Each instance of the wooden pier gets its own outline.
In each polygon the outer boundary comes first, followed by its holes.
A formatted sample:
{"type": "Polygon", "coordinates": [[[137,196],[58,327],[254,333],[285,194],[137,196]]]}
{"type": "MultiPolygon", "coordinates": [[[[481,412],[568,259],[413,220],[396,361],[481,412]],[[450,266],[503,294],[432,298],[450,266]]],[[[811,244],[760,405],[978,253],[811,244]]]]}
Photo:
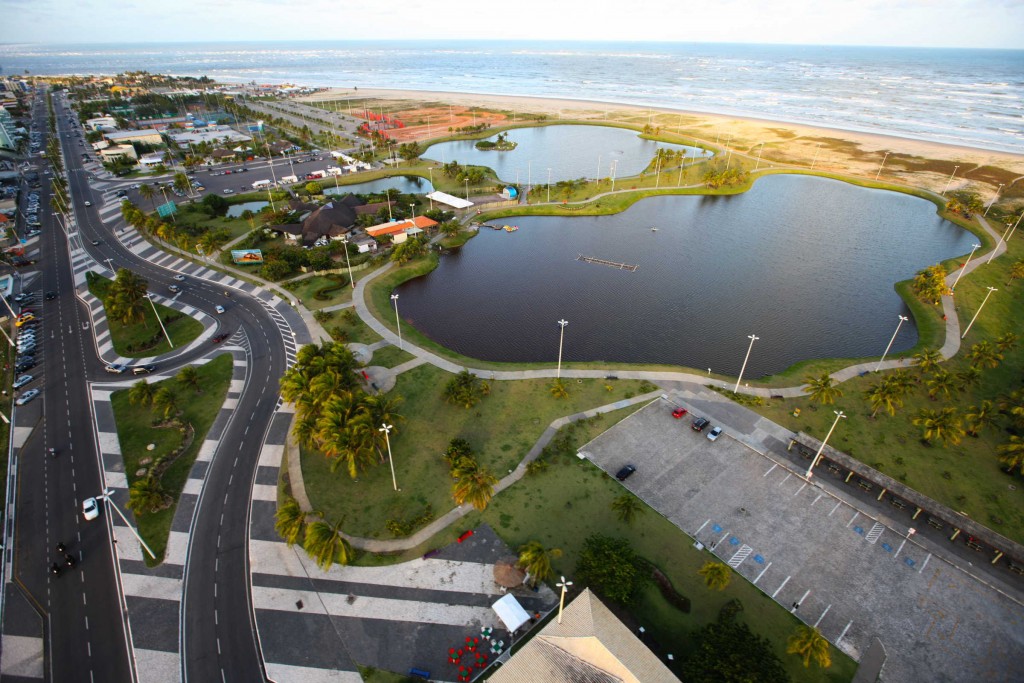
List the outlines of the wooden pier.
{"type": "Polygon", "coordinates": [[[579,253],[576,260],[596,264],[604,265],[622,270],[627,270],[631,272],[635,272],[639,266],[624,263],[616,262],[600,258],[588,256],[584,256],[579,253]]]}

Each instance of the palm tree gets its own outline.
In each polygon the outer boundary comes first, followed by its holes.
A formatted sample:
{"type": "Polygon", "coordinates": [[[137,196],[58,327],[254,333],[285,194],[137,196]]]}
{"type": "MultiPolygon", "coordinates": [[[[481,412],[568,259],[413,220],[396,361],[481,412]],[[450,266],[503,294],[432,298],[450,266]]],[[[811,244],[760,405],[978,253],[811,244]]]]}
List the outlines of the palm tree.
{"type": "Polygon", "coordinates": [[[485,396],[489,394],[489,385],[467,370],[463,370],[449,381],[445,388],[444,393],[446,401],[462,406],[468,410],[485,396]]]}
{"type": "Polygon", "coordinates": [[[999,397],[999,410],[1004,413],[1009,415],[1018,425],[1024,425],[1024,390],[1019,389],[999,397]]]}
{"type": "Polygon", "coordinates": [[[965,432],[961,425],[961,420],[954,407],[946,407],[938,411],[923,408],[913,420],[914,425],[922,427],[922,441],[929,442],[936,438],[941,439],[946,446],[959,444],[965,432]]]}
{"type": "Polygon", "coordinates": [[[913,356],[915,362],[915,366],[919,369],[922,374],[927,374],[939,367],[939,363],[943,360],[939,351],[927,348],[925,348],[913,356]]]}
{"type": "Polygon", "coordinates": [[[709,589],[722,591],[731,583],[732,573],[729,567],[721,562],[709,561],[700,568],[698,572],[704,579],[706,585],[709,589]]]}
{"type": "Polygon", "coordinates": [[[530,541],[519,548],[519,555],[518,566],[527,572],[532,586],[536,586],[540,582],[544,581],[553,575],[552,560],[561,557],[562,553],[561,549],[555,548],[545,549],[539,541],[530,541]]]}
{"type": "Polygon", "coordinates": [[[996,413],[991,400],[983,400],[979,406],[971,406],[965,416],[967,423],[967,433],[971,436],[976,437],[982,428],[996,426],[996,413]]]}
{"type": "Polygon", "coordinates": [[[158,479],[152,476],[147,476],[134,482],[129,489],[129,500],[126,506],[137,514],[159,511],[166,505],[166,495],[158,479]]]}
{"type": "Polygon", "coordinates": [[[568,398],[569,394],[564,384],[560,379],[557,379],[552,382],[550,389],[552,396],[558,399],[564,399],[568,398]]]}
{"type": "Polygon", "coordinates": [[[155,201],[154,199],[155,191],[150,185],[143,183],[139,188],[139,193],[142,198],[151,200],[153,206],[153,210],[155,210],[155,201]]]}
{"type": "Polygon", "coordinates": [[[473,473],[459,478],[452,490],[454,500],[459,506],[468,501],[476,510],[484,510],[487,506],[494,493],[494,485],[498,484],[499,479],[485,469],[478,467],[473,473]]]}
{"type": "Polygon", "coordinates": [[[996,368],[1004,357],[991,342],[986,340],[974,344],[966,355],[966,358],[971,361],[972,366],[981,367],[996,368]]]}
{"type": "Polygon", "coordinates": [[[981,370],[975,366],[969,366],[965,369],[955,374],[960,389],[966,390],[979,385],[981,378],[981,370]]]}
{"type": "Polygon", "coordinates": [[[997,450],[1002,454],[999,459],[1008,473],[1012,473],[1013,469],[1017,469],[1024,473],[1024,438],[1015,435],[1009,437],[1009,442],[998,446],[997,450]]]}
{"type": "Polygon", "coordinates": [[[353,552],[351,546],[341,535],[342,521],[332,525],[324,521],[316,521],[307,526],[303,543],[303,547],[309,556],[314,559],[319,567],[326,571],[334,564],[348,565],[353,558],[353,552]]]}
{"type": "Polygon", "coordinates": [[[145,304],[148,285],[147,281],[131,271],[123,268],[118,270],[114,280],[109,286],[106,304],[110,315],[119,322],[123,324],[129,324],[143,320],[146,308],[145,304]]]}
{"type": "Polygon", "coordinates": [[[453,460],[450,466],[450,474],[452,478],[458,480],[467,477],[473,476],[479,469],[479,465],[475,458],[471,455],[460,455],[453,460]]]}
{"type": "Polygon", "coordinates": [[[165,419],[178,411],[178,400],[177,396],[173,390],[166,386],[162,386],[154,394],[152,403],[153,407],[163,411],[165,419]]]}
{"type": "Polygon", "coordinates": [[[902,406],[902,399],[898,396],[896,388],[892,382],[888,381],[883,381],[876,385],[871,385],[865,394],[869,401],[873,410],[870,417],[874,418],[880,409],[884,408],[891,416],[895,414],[896,408],[902,406]]]}
{"type": "Polygon", "coordinates": [[[278,508],[276,512],[275,529],[290,547],[300,540],[304,535],[306,523],[306,515],[294,498],[289,497],[278,508]]]}
{"type": "Polygon", "coordinates": [[[146,379],[142,379],[137,382],[129,389],[128,397],[131,405],[139,405],[145,407],[152,405],[155,389],[146,379]]]}
{"type": "Polygon", "coordinates": [[[1019,260],[1012,264],[1009,270],[1009,279],[1006,284],[1008,286],[1016,279],[1024,279],[1024,260],[1019,260]]]}
{"type": "Polygon", "coordinates": [[[940,369],[936,371],[926,383],[928,387],[928,395],[932,400],[936,400],[938,394],[944,394],[945,398],[950,398],[958,389],[954,376],[949,372],[940,369]]]}
{"type": "Polygon", "coordinates": [[[1018,336],[1012,332],[1007,332],[996,338],[995,342],[997,347],[1000,352],[1010,351],[1016,348],[1018,341],[1018,336]]]}
{"type": "Polygon", "coordinates": [[[628,524],[632,523],[636,516],[645,512],[644,508],[641,504],[637,497],[630,493],[626,493],[617,497],[612,501],[611,506],[612,510],[616,513],[620,520],[628,524]]]}
{"type": "Polygon", "coordinates": [[[836,399],[842,397],[843,393],[835,384],[835,380],[828,373],[824,373],[817,377],[809,376],[805,377],[804,382],[805,386],[804,391],[809,394],[812,399],[816,400],[825,405],[829,405],[834,403],[836,399]]]}
{"type": "Polygon", "coordinates": [[[181,368],[174,378],[184,386],[193,388],[196,393],[201,393],[201,378],[199,372],[195,366],[189,365],[181,368]]]}
{"type": "Polygon", "coordinates": [[[787,647],[787,654],[798,654],[802,659],[805,667],[809,667],[812,660],[821,668],[827,668],[831,667],[830,645],[817,629],[811,626],[801,625],[797,629],[794,635],[790,637],[787,647]]]}

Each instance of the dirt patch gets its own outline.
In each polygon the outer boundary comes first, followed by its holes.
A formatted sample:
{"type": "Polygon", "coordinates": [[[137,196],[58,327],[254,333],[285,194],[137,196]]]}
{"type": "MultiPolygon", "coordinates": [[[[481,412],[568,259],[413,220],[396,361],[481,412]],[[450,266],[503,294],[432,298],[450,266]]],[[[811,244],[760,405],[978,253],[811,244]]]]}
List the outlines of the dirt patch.
{"type": "MultiPolygon", "coordinates": [[[[424,107],[394,112],[388,115],[396,123],[387,132],[390,137],[400,142],[434,138],[448,134],[450,130],[487,123],[491,126],[502,125],[508,118],[505,114],[452,105],[453,106],[424,107]]],[[[365,111],[353,111],[353,115],[359,118],[366,118],[365,111]]]]}

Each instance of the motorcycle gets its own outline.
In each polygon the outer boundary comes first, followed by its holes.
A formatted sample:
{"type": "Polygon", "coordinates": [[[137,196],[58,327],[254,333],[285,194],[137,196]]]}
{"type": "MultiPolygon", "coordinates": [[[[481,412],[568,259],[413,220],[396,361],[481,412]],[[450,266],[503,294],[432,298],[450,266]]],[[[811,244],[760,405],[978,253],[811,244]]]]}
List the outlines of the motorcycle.
{"type": "Polygon", "coordinates": [[[58,576],[60,573],[60,568],[58,564],[57,563],[53,563],[50,569],[51,574],[58,576]]]}
{"type": "Polygon", "coordinates": [[[75,560],[73,556],[65,552],[64,560],[67,567],[72,568],[75,566],[75,560]]]}
{"type": "Polygon", "coordinates": [[[50,448],[49,451],[51,457],[55,458],[57,455],[57,453],[54,448],[50,448]]]}
{"type": "Polygon", "coordinates": [[[58,543],[56,547],[57,552],[60,554],[67,554],[67,549],[64,543],[58,543]]]}

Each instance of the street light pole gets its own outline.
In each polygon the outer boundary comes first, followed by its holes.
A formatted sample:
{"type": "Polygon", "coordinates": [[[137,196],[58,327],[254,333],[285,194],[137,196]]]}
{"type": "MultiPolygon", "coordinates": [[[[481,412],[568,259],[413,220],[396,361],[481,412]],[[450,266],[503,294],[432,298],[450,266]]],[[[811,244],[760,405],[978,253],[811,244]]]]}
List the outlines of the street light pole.
{"type": "Polygon", "coordinates": [[[561,589],[560,596],[559,610],[557,623],[561,625],[564,602],[564,598],[569,586],[573,585],[573,582],[566,580],[564,576],[561,577],[561,582],[555,584],[561,589]]]}
{"type": "Polygon", "coordinates": [[[977,311],[962,335],[961,334],[961,339],[965,338],[966,335],[976,320],[985,304],[992,293],[999,290],[993,287],[989,286],[986,288],[989,290],[982,302],[977,311]]]}
{"type": "Polygon", "coordinates": [[[612,160],[611,165],[611,192],[614,192],[615,182],[616,178],[617,164],[617,160],[612,160]]]}
{"type": "Polygon", "coordinates": [[[971,252],[968,258],[965,262],[957,276],[950,290],[955,290],[956,285],[963,274],[967,265],[973,256],[974,252],[982,245],[978,244],[974,244],[971,252]]]}
{"type": "Polygon", "coordinates": [[[997,252],[999,245],[1002,244],[1009,233],[1012,226],[1008,223],[1004,232],[996,246],[994,248],[987,262],[985,263],[991,263],[995,256],[997,252]]]}
{"type": "Polygon", "coordinates": [[[112,500],[113,490],[107,489],[101,494],[95,498],[105,501],[109,506],[115,510],[127,527],[146,551],[152,559],[156,559],[155,554],[137,532],[126,517],[112,500]]]}
{"type": "Polygon", "coordinates": [[[816,147],[814,158],[812,159],[811,170],[813,170],[815,166],[818,155],[820,151],[820,148],[823,143],[819,142],[816,147]]]}
{"type": "Polygon", "coordinates": [[[556,322],[560,325],[560,333],[559,352],[558,359],[557,374],[556,379],[560,379],[560,371],[561,365],[563,344],[564,338],[564,331],[565,327],[569,322],[563,319],[556,322]]]}
{"type": "Polygon", "coordinates": [[[876,172],[876,176],[875,180],[879,180],[880,174],[888,157],[890,153],[886,152],[881,163],[877,173],[876,172]]]}
{"type": "Polygon", "coordinates": [[[342,244],[345,245],[345,249],[346,261],[348,269],[350,280],[351,286],[354,290],[355,286],[351,268],[348,249],[349,242],[347,236],[341,239],[342,244]]]}
{"type": "Polygon", "coordinates": [[[758,170],[760,161],[762,156],[765,144],[763,141],[761,144],[760,142],[760,148],[757,160],[754,171],[756,172],[758,170]]]}
{"type": "Polygon", "coordinates": [[[987,216],[987,214],[998,198],[1004,185],[1005,184],[1001,183],[995,194],[992,199],[987,206],[983,216],[987,216]]]}
{"type": "Polygon", "coordinates": [[[948,179],[943,191],[942,191],[941,195],[944,196],[956,173],[959,167],[957,164],[954,169],[954,170],[951,174],[950,178],[948,179]]]}
{"type": "Polygon", "coordinates": [[[547,203],[550,203],[551,176],[551,169],[549,166],[547,169],[548,173],[547,188],[547,203]]]}
{"type": "Polygon", "coordinates": [[[878,372],[896,337],[902,324],[910,318],[900,315],[899,316],[899,321],[896,329],[892,337],[874,371],[878,372]]]}
{"type": "Polygon", "coordinates": [[[733,392],[737,393],[748,360],[752,349],[753,343],[760,338],[754,335],[748,335],[750,343],[735,386],[733,392]]]}
{"type": "Polygon", "coordinates": [[[846,415],[840,410],[834,411],[836,418],[830,429],[812,461],[805,474],[805,478],[810,479],[813,469],[817,464],[830,436],[840,420],[846,418],[846,415]]]}
{"type": "Polygon", "coordinates": [[[400,345],[400,350],[404,350],[403,345],[401,333],[400,323],[400,319],[398,311],[397,303],[399,296],[397,293],[392,295],[390,297],[394,304],[395,313],[399,339],[400,345]]]}
{"type": "Polygon", "coordinates": [[[377,431],[384,432],[387,445],[390,466],[393,482],[393,487],[395,491],[398,491],[393,462],[392,454],[390,446],[389,434],[393,426],[383,422],[381,428],[377,431]]]}
{"type": "Polygon", "coordinates": [[[171,349],[173,349],[174,345],[158,313],[150,294],[146,293],[146,299],[150,302],[155,316],[165,336],[171,349]]]}

